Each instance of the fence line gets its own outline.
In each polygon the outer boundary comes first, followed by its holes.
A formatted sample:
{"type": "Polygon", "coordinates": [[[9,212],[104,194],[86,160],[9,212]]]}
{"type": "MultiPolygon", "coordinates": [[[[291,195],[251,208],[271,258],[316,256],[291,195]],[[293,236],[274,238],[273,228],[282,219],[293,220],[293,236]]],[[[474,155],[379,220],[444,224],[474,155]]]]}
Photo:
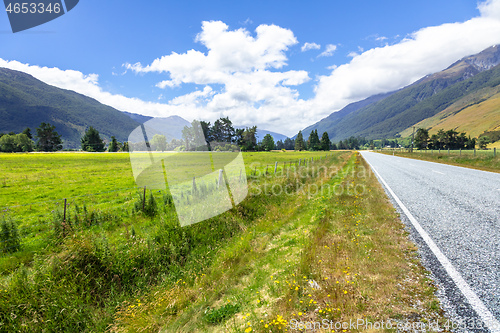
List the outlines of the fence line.
{"type": "MultiPolygon", "coordinates": [[[[89,217],[90,214],[95,213],[101,214],[124,209],[126,205],[134,204],[133,197],[130,198],[119,207],[103,207],[102,209],[96,208],[100,203],[92,206],[90,210],[86,213],[77,212],[75,207],[78,207],[77,199],[88,198],[94,198],[101,195],[122,192],[128,190],[142,190],[144,187],[144,192],[140,194],[144,211],[146,199],[146,187],[135,186],[126,188],[74,196],[61,199],[46,200],[41,202],[21,204],[22,205],[4,206],[0,211],[0,221],[10,222],[14,221],[18,240],[22,247],[41,239],[35,236],[34,240],[24,241],[33,234],[46,234],[51,231],[51,227],[55,227],[58,220],[62,218],[61,225],[64,234],[66,228],[71,228],[75,221],[75,216],[81,221],[89,217]],[[17,219],[10,216],[16,209],[49,203],[54,203],[56,207],[52,210],[42,215],[27,217],[22,216],[17,219]],[[67,209],[74,207],[73,213],[67,209]],[[62,217],[57,215],[62,213],[61,210],[64,212],[62,217]],[[23,224],[18,227],[19,221],[23,224]],[[67,226],[63,225],[67,222],[67,226]]],[[[281,170],[285,170],[288,163],[289,168],[300,166],[304,167],[309,165],[315,161],[325,159],[333,154],[326,154],[317,158],[280,161],[282,162],[275,161],[274,175],[278,172],[280,163],[283,163],[281,170]]],[[[12,231],[10,230],[0,231],[0,245],[13,240],[15,238],[3,239],[4,235],[12,231]]],[[[18,245],[13,245],[9,247],[0,247],[5,252],[13,248],[18,247],[18,245]]],[[[102,204],[112,204],[123,199],[115,199],[117,200],[103,202],[102,204]]],[[[83,203],[80,209],[86,208],[86,202],[83,203]]],[[[100,225],[104,221],[99,221],[96,225],[100,225]]],[[[260,176],[268,175],[267,171],[260,176]]],[[[270,164],[266,164],[267,169],[270,164]]],[[[156,184],[161,184],[164,182],[160,182],[156,184]]],[[[257,167],[254,170],[256,173],[257,167]]]]}

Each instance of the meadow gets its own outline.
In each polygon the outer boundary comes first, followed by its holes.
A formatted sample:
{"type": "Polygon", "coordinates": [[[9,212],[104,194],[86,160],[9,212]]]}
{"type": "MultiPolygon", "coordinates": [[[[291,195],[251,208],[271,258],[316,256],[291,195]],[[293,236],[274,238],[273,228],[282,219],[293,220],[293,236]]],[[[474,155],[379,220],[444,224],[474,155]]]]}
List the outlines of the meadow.
{"type": "Polygon", "coordinates": [[[363,318],[373,320],[393,319],[399,323],[411,318],[442,319],[432,284],[418,261],[415,248],[407,239],[405,230],[379,185],[358,154],[351,152],[264,152],[244,154],[249,195],[237,206],[217,216],[196,224],[180,227],[169,190],[144,190],[135,184],[128,154],[90,154],[68,153],[42,154],[0,154],[0,221],[16,225],[21,246],[14,252],[5,247],[0,259],[0,331],[33,332],[63,331],[94,332],[134,332],[139,331],[198,332],[217,331],[224,332],[285,331],[293,320],[345,320],[363,318]],[[63,202],[67,199],[66,218],[63,222],[63,202]]]}
{"type": "Polygon", "coordinates": [[[409,153],[408,149],[403,150],[395,149],[388,149],[376,150],[379,152],[404,157],[417,159],[471,168],[493,172],[500,172],[500,150],[498,147],[495,157],[493,149],[483,150],[476,150],[476,153],[474,157],[474,150],[440,150],[420,150],[414,149],[413,153],[409,153]]]}

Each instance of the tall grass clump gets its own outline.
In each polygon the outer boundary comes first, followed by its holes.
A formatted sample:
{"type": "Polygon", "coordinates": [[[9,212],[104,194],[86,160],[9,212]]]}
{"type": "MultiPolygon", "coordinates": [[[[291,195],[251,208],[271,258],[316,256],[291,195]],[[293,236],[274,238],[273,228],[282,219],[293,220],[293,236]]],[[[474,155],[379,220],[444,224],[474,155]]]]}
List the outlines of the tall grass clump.
{"type": "Polygon", "coordinates": [[[18,230],[17,224],[11,220],[4,217],[0,219],[0,252],[5,253],[15,253],[21,249],[21,243],[20,236],[18,230]]]}

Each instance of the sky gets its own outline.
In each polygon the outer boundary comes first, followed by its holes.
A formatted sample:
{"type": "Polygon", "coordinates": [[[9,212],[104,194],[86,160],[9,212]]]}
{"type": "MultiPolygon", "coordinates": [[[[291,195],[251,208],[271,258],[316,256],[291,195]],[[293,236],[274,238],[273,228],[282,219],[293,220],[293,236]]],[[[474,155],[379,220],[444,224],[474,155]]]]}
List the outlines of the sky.
{"type": "Polygon", "coordinates": [[[158,117],[178,115],[190,121],[194,119],[211,121],[228,116],[236,126],[252,126],[292,136],[299,131],[347,105],[375,94],[396,90],[413,82],[424,76],[444,69],[459,59],[500,43],[500,0],[475,1],[471,0],[394,0],[308,1],[174,1],[80,0],[79,4],[70,12],[50,22],[23,32],[12,33],[6,11],[0,11],[0,66],[26,72],[49,84],[82,93],[119,110],[158,117]]]}

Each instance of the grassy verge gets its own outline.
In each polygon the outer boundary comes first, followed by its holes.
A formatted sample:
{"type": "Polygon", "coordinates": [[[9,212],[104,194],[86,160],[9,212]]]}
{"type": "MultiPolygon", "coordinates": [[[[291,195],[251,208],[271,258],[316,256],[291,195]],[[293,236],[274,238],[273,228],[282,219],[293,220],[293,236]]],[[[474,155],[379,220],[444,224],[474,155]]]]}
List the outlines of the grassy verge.
{"type": "Polygon", "coordinates": [[[316,331],[374,331],[378,329],[368,326],[390,320],[396,328],[397,323],[443,320],[438,301],[434,295],[435,289],[418,260],[415,246],[408,241],[406,232],[379,184],[359,155],[353,154],[336,173],[317,174],[319,165],[292,177],[261,178],[252,184],[254,190],[266,195],[265,213],[217,250],[213,262],[197,274],[188,275],[172,283],[164,282],[133,302],[122,305],[111,328],[111,332],[134,332],[149,331],[172,332],[284,332],[316,323],[328,323],[328,328],[315,326],[316,331]],[[295,184],[292,195],[264,193],[263,188],[277,189],[295,184]],[[329,326],[339,323],[362,320],[366,326],[341,328],[329,326]]]}
{"type": "MultiPolygon", "coordinates": [[[[406,152],[394,151],[394,155],[397,156],[416,159],[465,167],[492,172],[500,172],[500,150],[497,148],[497,156],[493,158],[493,154],[492,150],[486,151],[477,151],[475,156],[473,155],[473,151],[462,151],[462,154],[458,151],[450,151],[449,155],[447,151],[437,152],[439,151],[420,151],[416,150],[412,153],[406,152]]],[[[383,150],[382,153],[393,155],[393,150],[383,150]]]]}
{"type": "MultiPolygon", "coordinates": [[[[272,210],[277,212],[282,202],[294,197],[286,195],[269,196],[256,190],[236,208],[209,220],[183,228],[179,227],[176,214],[167,193],[148,193],[148,209],[150,198],[156,208],[152,214],[135,208],[142,205],[141,198],[133,187],[122,193],[113,189],[112,183],[127,186],[131,180],[130,166],[122,155],[104,154],[60,154],[1,155],[3,175],[8,175],[0,196],[1,205],[19,204],[15,209],[8,208],[0,217],[12,218],[19,226],[21,237],[21,252],[2,254],[2,278],[0,282],[0,332],[104,332],[112,322],[116,309],[125,303],[138,307],[143,296],[159,285],[173,286],[182,282],[190,283],[207,271],[218,257],[220,250],[236,242],[239,236],[272,210]],[[68,209],[67,222],[71,221],[70,227],[61,232],[60,209],[54,209],[54,214],[39,207],[32,210],[29,203],[34,193],[47,190],[44,205],[51,206],[60,194],[71,195],[72,181],[78,180],[82,173],[90,176],[86,180],[75,185],[80,193],[111,189],[102,196],[93,194],[87,202],[88,210],[77,202],[68,209]],[[28,247],[26,240],[29,236],[40,240],[36,247],[28,247]],[[12,202],[8,194],[11,189],[16,192],[16,201],[12,202]],[[106,171],[110,159],[115,167],[110,171],[106,171]],[[104,188],[99,187],[100,181],[105,179],[104,188]],[[32,173],[23,173],[36,166],[32,173]]],[[[303,169],[306,173],[300,179],[265,176],[260,165],[261,172],[251,180],[257,184],[269,181],[287,185],[291,192],[309,181],[310,169],[303,169]]],[[[322,161],[337,167],[349,153],[334,153],[322,161]]],[[[262,153],[259,158],[273,163],[275,155],[262,153]]],[[[214,322],[221,316],[214,312],[214,322]]],[[[303,154],[309,158],[315,155],[303,154]]]]}

